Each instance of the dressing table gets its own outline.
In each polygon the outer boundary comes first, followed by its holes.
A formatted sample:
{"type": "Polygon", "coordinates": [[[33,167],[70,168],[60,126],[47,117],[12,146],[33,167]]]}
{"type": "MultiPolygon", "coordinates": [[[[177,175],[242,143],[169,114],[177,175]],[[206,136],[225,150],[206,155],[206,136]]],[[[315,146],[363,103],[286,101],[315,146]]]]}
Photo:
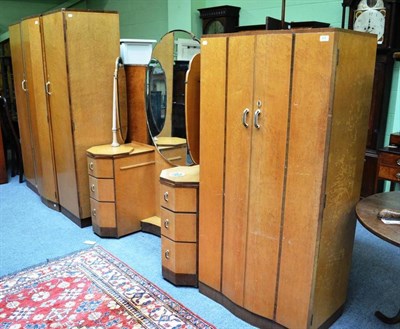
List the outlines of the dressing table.
{"type": "Polygon", "coordinates": [[[90,203],[93,231],[101,237],[119,237],[141,230],[140,220],[154,216],[155,210],[154,198],[155,186],[152,179],[148,179],[155,176],[155,160],[154,147],[136,142],[113,147],[108,144],[92,147],[87,150],[87,158],[89,179],[90,203]]]}

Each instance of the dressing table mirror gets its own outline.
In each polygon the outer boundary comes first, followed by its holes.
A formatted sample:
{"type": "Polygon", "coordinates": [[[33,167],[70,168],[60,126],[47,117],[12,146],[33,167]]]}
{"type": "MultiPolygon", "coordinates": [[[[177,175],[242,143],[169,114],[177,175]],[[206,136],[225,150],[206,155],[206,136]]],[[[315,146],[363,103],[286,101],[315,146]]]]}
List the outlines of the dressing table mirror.
{"type": "MultiPolygon", "coordinates": [[[[196,91],[187,92],[187,76],[188,72],[197,72],[197,69],[189,69],[193,57],[200,52],[200,45],[199,41],[192,33],[181,30],[173,30],[164,35],[154,47],[149,65],[147,71],[147,83],[146,90],[147,102],[146,109],[148,129],[154,145],[156,149],[162,157],[170,166],[184,166],[196,163],[190,155],[187,133],[186,117],[193,118],[189,112],[196,108],[196,102],[191,100],[189,108],[187,105],[186,95],[196,95],[196,91]]],[[[197,59],[194,65],[200,65],[197,59]]],[[[197,83],[199,91],[199,77],[197,83]]],[[[196,133],[191,135],[196,137],[196,133]]],[[[199,159],[196,155],[195,159],[199,159]]]]}

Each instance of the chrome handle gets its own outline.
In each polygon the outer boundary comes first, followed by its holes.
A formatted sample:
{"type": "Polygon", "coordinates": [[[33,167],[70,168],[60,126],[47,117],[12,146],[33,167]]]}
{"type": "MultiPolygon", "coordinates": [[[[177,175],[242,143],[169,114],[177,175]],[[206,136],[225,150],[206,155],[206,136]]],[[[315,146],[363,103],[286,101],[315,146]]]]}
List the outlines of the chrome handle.
{"type": "Polygon", "coordinates": [[[45,90],[48,95],[49,95],[53,94],[50,92],[50,81],[47,81],[45,85],[45,90]]]}
{"type": "Polygon", "coordinates": [[[169,227],[169,221],[170,220],[166,219],[164,221],[164,226],[167,230],[169,227]]]}
{"type": "Polygon", "coordinates": [[[395,173],[397,174],[395,175],[398,180],[400,180],[400,172],[397,172],[399,173],[395,173]]]}
{"type": "Polygon", "coordinates": [[[91,162],[89,164],[89,170],[92,171],[94,170],[94,164],[95,163],[91,162]]]}
{"type": "Polygon", "coordinates": [[[95,217],[96,217],[96,211],[95,207],[92,211],[92,216],[95,217]]]}
{"type": "Polygon", "coordinates": [[[246,108],[243,112],[242,117],[242,123],[245,128],[248,128],[249,124],[248,126],[247,120],[248,112],[249,114],[250,110],[246,108]]]}
{"type": "Polygon", "coordinates": [[[163,196],[164,196],[164,199],[167,203],[168,201],[168,196],[169,198],[168,194],[168,190],[167,192],[165,192],[163,196]]]}
{"type": "Polygon", "coordinates": [[[261,126],[260,125],[258,119],[259,121],[259,117],[261,113],[261,110],[259,109],[257,109],[254,114],[254,126],[258,129],[260,129],[261,126]]]}
{"type": "Polygon", "coordinates": [[[91,186],[91,190],[94,194],[95,190],[95,186],[93,183],[91,186]]]}
{"type": "Polygon", "coordinates": [[[23,79],[21,83],[21,87],[24,92],[28,91],[27,90],[26,85],[27,82],[26,79],[23,79]]]}
{"type": "Polygon", "coordinates": [[[166,250],[164,254],[166,259],[169,259],[170,257],[170,251],[168,250],[166,250]]]}
{"type": "Polygon", "coordinates": [[[397,159],[396,164],[400,166],[400,159],[397,159]]]}

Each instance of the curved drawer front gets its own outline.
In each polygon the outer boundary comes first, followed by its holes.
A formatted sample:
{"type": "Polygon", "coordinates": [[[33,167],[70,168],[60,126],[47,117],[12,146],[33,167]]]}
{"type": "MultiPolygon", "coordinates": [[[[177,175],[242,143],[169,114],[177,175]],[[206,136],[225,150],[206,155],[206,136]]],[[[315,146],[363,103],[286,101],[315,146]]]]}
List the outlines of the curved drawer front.
{"type": "Polygon", "coordinates": [[[113,164],[112,159],[97,159],[89,157],[87,157],[88,169],[88,171],[89,175],[94,176],[98,178],[112,178],[114,177],[113,168],[113,164]]]}
{"type": "Polygon", "coordinates": [[[92,224],[97,226],[101,228],[116,228],[115,209],[115,204],[107,202],[99,202],[91,198],[90,200],[91,212],[92,224]]]}
{"type": "Polygon", "coordinates": [[[99,179],[89,175],[89,183],[90,197],[95,199],[98,201],[102,201],[113,202],[115,201],[114,184],[114,180],[112,179],[99,179]]]}
{"type": "Polygon", "coordinates": [[[197,212],[197,190],[194,188],[178,188],[160,184],[160,205],[163,207],[176,212],[197,212]]]}
{"type": "Polygon", "coordinates": [[[196,243],[183,243],[175,242],[165,237],[162,237],[162,266],[175,273],[176,274],[197,274],[196,267],[196,243]]]}
{"type": "Polygon", "coordinates": [[[192,213],[175,213],[165,208],[161,207],[161,234],[167,237],[172,240],[179,242],[196,242],[197,229],[196,224],[196,214],[192,213]]]}

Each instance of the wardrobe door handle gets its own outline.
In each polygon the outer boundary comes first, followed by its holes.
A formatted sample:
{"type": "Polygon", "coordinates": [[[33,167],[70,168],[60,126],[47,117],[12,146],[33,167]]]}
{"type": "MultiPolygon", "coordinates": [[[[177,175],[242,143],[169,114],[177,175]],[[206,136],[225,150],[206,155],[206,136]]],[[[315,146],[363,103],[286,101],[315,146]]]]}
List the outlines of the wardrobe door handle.
{"type": "Polygon", "coordinates": [[[26,81],[27,83],[26,79],[23,79],[21,83],[21,87],[24,92],[28,91],[27,90],[26,85],[26,81]]]}
{"type": "Polygon", "coordinates": [[[247,108],[243,111],[242,118],[242,123],[245,128],[249,128],[248,127],[247,119],[248,113],[251,111],[247,108]]]}
{"type": "Polygon", "coordinates": [[[48,95],[51,95],[50,88],[50,81],[47,81],[45,85],[45,90],[48,95]]]}
{"type": "Polygon", "coordinates": [[[261,113],[261,110],[259,109],[257,109],[254,114],[254,124],[255,128],[260,129],[261,126],[260,125],[258,119],[259,121],[259,117],[261,113]]]}

